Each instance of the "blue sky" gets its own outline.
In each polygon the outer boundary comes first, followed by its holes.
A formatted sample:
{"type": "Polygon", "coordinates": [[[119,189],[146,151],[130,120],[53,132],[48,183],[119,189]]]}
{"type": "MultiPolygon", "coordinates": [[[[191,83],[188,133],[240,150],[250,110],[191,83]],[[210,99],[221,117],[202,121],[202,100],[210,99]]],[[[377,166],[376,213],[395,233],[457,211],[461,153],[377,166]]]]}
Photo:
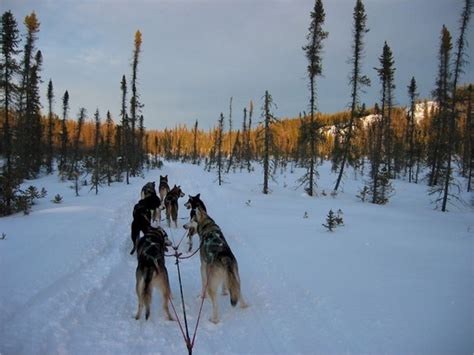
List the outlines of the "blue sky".
{"type": "MultiPolygon", "coordinates": [[[[305,44],[310,12],[314,5],[313,0],[137,0],[98,0],[94,1],[52,0],[1,0],[0,11],[12,10],[24,33],[23,18],[34,9],[41,23],[38,44],[44,58],[42,96],[46,95],[47,81],[52,78],[56,97],[55,112],[61,112],[60,99],[66,89],[70,93],[71,117],[76,117],[79,107],[86,107],[90,118],[98,107],[103,118],[109,109],[117,122],[120,109],[120,81],[123,75],[130,79],[134,33],[138,28],[143,34],[141,61],[139,67],[139,90],[144,107],[145,125],[149,128],[173,127],[178,124],[193,124],[197,118],[201,127],[206,129],[214,125],[221,113],[228,114],[229,100],[232,95],[234,126],[240,126],[243,108],[253,99],[258,116],[264,91],[268,89],[278,107],[274,113],[279,117],[295,116],[308,108],[306,61],[301,47],[305,44]]],[[[380,87],[375,70],[385,40],[393,50],[396,70],[396,102],[401,105],[408,104],[407,87],[412,76],[416,77],[421,97],[429,97],[434,84],[441,27],[445,23],[455,40],[458,34],[458,21],[464,0],[364,0],[370,32],[366,36],[366,53],[362,70],[372,79],[372,85],[360,99],[371,107],[379,98],[380,87]]],[[[326,29],[330,34],[324,43],[323,76],[317,80],[317,106],[320,111],[328,113],[345,109],[350,101],[348,77],[351,68],[347,61],[351,54],[353,0],[325,0],[326,29]]],[[[473,64],[467,66],[461,82],[474,81],[473,64]]],[[[467,37],[471,42],[474,35],[472,22],[467,37]]],[[[472,47],[467,48],[471,61],[474,55],[472,47]]]]}

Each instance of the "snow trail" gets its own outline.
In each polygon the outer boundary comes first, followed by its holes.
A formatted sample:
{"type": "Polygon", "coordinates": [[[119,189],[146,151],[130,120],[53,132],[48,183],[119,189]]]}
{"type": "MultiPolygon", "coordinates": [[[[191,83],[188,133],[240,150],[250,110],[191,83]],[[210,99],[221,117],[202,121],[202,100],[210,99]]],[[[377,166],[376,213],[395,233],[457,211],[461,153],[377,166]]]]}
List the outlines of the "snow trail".
{"type": "MultiPolygon", "coordinates": [[[[194,351],[200,354],[246,354],[417,353],[467,353],[473,349],[474,308],[470,296],[474,293],[472,261],[474,246],[471,209],[442,214],[432,211],[423,188],[396,181],[400,194],[408,193],[408,199],[397,195],[387,207],[359,203],[354,197],[359,182],[347,182],[343,193],[336,198],[328,197],[309,198],[294,189],[296,174],[279,175],[270,196],[261,195],[260,175],[243,173],[226,175],[227,182],[220,188],[214,182],[215,177],[198,166],[168,162],[162,170],[148,172],[145,179],[135,178],[130,186],[118,184],[101,190],[99,196],[82,192],[84,196],[75,199],[72,191],[52,177],[40,179],[52,196],[59,192],[66,198],[62,205],[55,206],[47,201],[39,202],[30,216],[15,215],[1,220],[1,229],[9,235],[0,245],[0,354],[118,354],[135,353],[184,354],[186,348],[177,324],[166,320],[160,306],[160,292],[154,289],[151,319],[136,321],[133,317],[136,310],[135,279],[136,257],[131,255],[130,225],[133,206],[138,200],[141,187],[148,181],[159,181],[159,176],[168,174],[170,186],[178,183],[187,196],[179,200],[179,228],[170,230],[163,221],[164,228],[177,243],[181,238],[190,212],[183,207],[188,195],[201,194],[210,214],[221,227],[239,263],[243,294],[250,307],[244,310],[230,307],[229,296],[219,296],[220,324],[210,323],[211,305],[206,299],[194,351]],[[330,208],[344,210],[345,226],[330,234],[321,225],[330,208]]],[[[192,332],[199,311],[201,286],[199,260],[199,255],[180,263],[190,332],[192,332]]],[[[166,262],[178,315],[182,318],[178,280],[173,258],[167,258],[166,262]]],[[[332,179],[328,166],[319,187],[329,191],[332,179]]],[[[198,237],[194,236],[194,248],[198,248],[198,237]]],[[[185,238],[181,246],[183,252],[187,247],[185,238]]]]}

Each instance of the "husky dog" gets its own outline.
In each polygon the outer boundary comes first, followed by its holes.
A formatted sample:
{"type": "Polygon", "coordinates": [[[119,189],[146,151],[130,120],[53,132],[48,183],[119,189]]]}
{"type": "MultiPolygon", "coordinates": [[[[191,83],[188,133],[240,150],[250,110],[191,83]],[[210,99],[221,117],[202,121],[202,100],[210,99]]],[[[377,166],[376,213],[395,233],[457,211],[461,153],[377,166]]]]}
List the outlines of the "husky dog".
{"type": "Polygon", "coordinates": [[[204,293],[207,284],[207,294],[210,298],[212,303],[212,316],[209,320],[214,323],[219,323],[219,313],[216,295],[220,284],[224,283],[230,291],[230,302],[233,307],[240,301],[240,308],[246,308],[247,305],[242,296],[237,261],[224,237],[220,227],[209,217],[204,209],[198,207],[196,210],[195,221],[188,224],[197,223],[197,231],[201,240],[200,257],[201,263],[202,293],[204,293]]]}
{"type": "Polygon", "coordinates": [[[165,199],[167,194],[170,190],[168,183],[168,175],[164,176],[160,176],[159,190],[159,194],[162,204],[159,210],[158,211],[158,215],[161,223],[161,210],[165,209],[165,204],[164,206],[165,199]]]}
{"type": "Polygon", "coordinates": [[[136,243],[141,231],[145,234],[151,226],[151,219],[152,211],[154,211],[159,207],[161,203],[159,197],[155,194],[156,195],[151,195],[141,200],[134,206],[133,213],[133,220],[131,226],[131,236],[133,247],[130,254],[133,254],[136,248],[136,243]]]}
{"type": "MultiPolygon", "coordinates": [[[[205,206],[203,202],[200,198],[200,194],[195,195],[197,196],[193,196],[189,195],[189,199],[188,200],[184,205],[187,209],[190,209],[190,222],[192,222],[194,217],[195,217],[196,212],[196,208],[199,207],[203,209],[205,211],[207,211],[205,206]]],[[[191,224],[188,230],[188,252],[192,250],[193,245],[192,238],[193,236],[196,232],[196,228],[194,228],[191,224]]]]}
{"type": "Polygon", "coordinates": [[[148,195],[156,194],[155,182],[148,182],[142,187],[141,194],[141,199],[145,199],[143,198],[150,196],[148,195]]]}
{"type": "MultiPolygon", "coordinates": [[[[141,194],[141,199],[143,199],[151,195],[157,195],[155,186],[155,182],[148,182],[142,187],[141,194]]],[[[161,209],[157,208],[152,211],[152,220],[155,221],[157,220],[157,216],[160,214],[160,210],[161,209]]],[[[157,221],[160,222],[160,220],[157,221]]]]}
{"type": "Polygon", "coordinates": [[[160,174],[159,193],[161,201],[165,201],[164,200],[167,194],[170,190],[168,183],[168,175],[164,176],[161,176],[160,174]]]}
{"type": "Polygon", "coordinates": [[[165,259],[164,254],[170,244],[167,238],[166,232],[160,227],[155,228],[151,227],[137,243],[137,255],[138,263],[136,271],[136,290],[138,301],[138,308],[135,319],[140,319],[143,306],[145,306],[146,312],[145,318],[148,320],[150,313],[150,309],[152,298],[152,287],[159,286],[161,290],[163,304],[162,307],[168,320],[173,320],[168,307],[168,301],[171,294],[168,273],[165,264],[165,259]]]}
{"type": "Polygon", "coordinates": [[[164,203],[166,211],[166,216],[169,228],[171,225],[171,220],[173,220],[176,228],[177,228],[178,206],[178,199],[184,196],[184,194],[179,186],[174,185],[174,186],[167,194],[165,198],[164,203]]]}

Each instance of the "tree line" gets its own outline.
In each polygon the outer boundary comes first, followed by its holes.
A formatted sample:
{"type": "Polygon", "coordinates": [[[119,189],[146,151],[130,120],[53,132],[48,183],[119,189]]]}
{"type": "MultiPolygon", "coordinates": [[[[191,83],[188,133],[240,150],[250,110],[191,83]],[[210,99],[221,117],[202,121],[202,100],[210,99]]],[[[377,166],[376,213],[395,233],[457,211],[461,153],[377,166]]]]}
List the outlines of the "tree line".
{"type": "Polygon", "coordinates": [[[7,11],[1,16],[0,29],[1,55],[0,60],[0,130],[1,135],[0,148],[1,164],[0,187],[0,215],[8,215],[29,208],[24,204],[26,191],[19,188],[24,179],[33,179],[45,173],[52,174],[55,170],[61,178],[72,182],[77,195],[81,187],[87,185],[97,193],[100,185],[124,180],[129,184],[129,177],[141,174],[146,157],[144,120],[137,82],[142,40],[142,33],[136,30],[132,55],[130,82],[128,83],[124,74],[117,88],[121,91],[122,103],[119,120],[115,123],[109,111],[104,116],[97,110],[91,115],[84,108],[80,108],[75,120],[71,119],[70,104],[71,98],[67,90],[58,97],[54,90],[53,81],[48,81],[46,115],[42,110],[39,86],[42,81],[41,72],[43,62],[41,50],[36,47],[40,29],[40,23],[34,11],[23,20],[25,34],[21,35],[18,24],[11,11],[7,11]],[[53,108],[55,101],[59,101],[61,108],[60,113],[56,113],[53,108]]]}
{"type": "Polygon", "coordinates": [[[433,74],[435,84],[430,101],[420,100],[415,77],[407,78],[406,93],[410,103],[409,107],[397,107],[394,94],[396,68],[389,42],[384,43],[376,70],[380,92],[380,100],[367,108],[360,98],[364,88],[373,84],[364,72],[365,38],[369,32],[363,0],[356,0],[353,12],[352,42],[349,62],[350,110],[324,115],[317,109],[318,78],[323,74],[324,43],[331,35],[324,29],[325,13],[322,0],[316,0],[311,12],[306,45],[302,49],[307,61],[309,112],[301,112],[298,117],[276,118],[277,107],[269,91],[263,92],[261,108],[255,109],[253,100],[239,112],[234,110],[230,97],[228,114],[219,114],[216,126],[208,130],[200,129],[198,119],[193,126],[180,125],[162,130],[145,130],[137,79],[142,40],[140,30],[135,33],[130,79],[128,83],[125,74],[120,82],[121,103],[120,116],[114,121],[109,112],[103,118],[97,110],[89,120],[87,110],[80,108],[76,120],[70,119],[68,91],[61,96],[61,113],[54,113],[53,106],[55,96],[51,79],[47,91],[47,114],[42,113],[39,94],[42,54],[36,47],[40,24],[34,12],[25,17],[25,43],[21,50],[18,26],[10,11],[3,13],[1,25],[1,136],[0,154],[3,158],[0,180],[1,216],[18,211],[15,202],[21,194],[19,187],[22,180],[36,177],[43,172],[50,174],[56,171],[64,179],[73,181],[76,191],[86,182],[97,192],[99,185],[116,181],[129,181],[129,177],[139,175],[144,167],[160,166],[162,159],[186,161],[202,165],[209,171],[215,169],[220,185],[226,173],[238,170],[253,171],[255,164],[262,164],[264,172],[263,193],[270,193],[268,182],[277,169],[301,167],[307,170],[299,180],[309,196],[317,195],[318,166],[328,159],[337,177],[333,194],[341,188],[349,167],[367,178],[359,193],[361,200],[379,204],[387,203],[393,191],[391,179],[404,178],[413,183],[426,182],[437,206],[444,212],[460,188],[454,176],[458,174],[465,178],[467,190],[471,190],[474,161],[474,135],[472,113],[472,85],[458,86],[466,61],[466,33],[472,11],[472,0],[465,0],[459,22],[458,37],[454,44],[450,31],[445,26],[441,27],[437,72],[433,74]],[[236,125],[236,117],[242,118],[236,125]]]}

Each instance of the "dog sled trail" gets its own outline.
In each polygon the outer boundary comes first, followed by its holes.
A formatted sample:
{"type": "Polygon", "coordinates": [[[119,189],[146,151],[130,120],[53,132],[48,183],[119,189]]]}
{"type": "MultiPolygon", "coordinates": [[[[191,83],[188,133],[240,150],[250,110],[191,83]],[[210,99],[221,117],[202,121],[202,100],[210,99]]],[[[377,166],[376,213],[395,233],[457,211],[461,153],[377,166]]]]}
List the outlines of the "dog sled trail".
{"type": "MultiPolygon", "coordinates": [[[[71,349],[71,342],[76,334],[75,330],[84,316],[88,317],[91,313],[95,313],[91,318],[100,317],[105,314],[91,310],[91,301],[103,299],[104,306],[112,297],[104,287],[123,262],[123,250],[128,247],[129,237],[129,227],[123,225],[123,221],[129,213],[130,207],[127,203],[115,211],[108,211],[109,219],[106,225],[96,229],[88,240],[87,251],[79,257],[73,254],[69,255],[71,259],[77,258],[75,265],[49,284],[47,278],[38,290],[32,291],[27,301],[4,321],[1,330],[2,345],[1,349],[7,353],[52,353],[63,350],[67,351],[71,349]]],[[[71,226],[70,234],[80,243],[82,238],[81,227],[85,227],[85,234],[89,233],[92,228],[85,226],[71,226]]],[[[55,244],[49,246],[52,252],[63,253],[62,257],[66,260],[68,252],[75,252],[69,248],[55,250],[55,244]]],[[[28,264],[21,263],[26,269],[21,272],[28,272],[28,264]]],[[[104,212],[95,211],[103,218],[104,212]]],[[[29,265],[34,268],[34,262],[29,265]]],[[[91,218],[91,225],[95,224],[91,218]]],[[[97,323],[90,320],[92,324],[97,323]]]]}

